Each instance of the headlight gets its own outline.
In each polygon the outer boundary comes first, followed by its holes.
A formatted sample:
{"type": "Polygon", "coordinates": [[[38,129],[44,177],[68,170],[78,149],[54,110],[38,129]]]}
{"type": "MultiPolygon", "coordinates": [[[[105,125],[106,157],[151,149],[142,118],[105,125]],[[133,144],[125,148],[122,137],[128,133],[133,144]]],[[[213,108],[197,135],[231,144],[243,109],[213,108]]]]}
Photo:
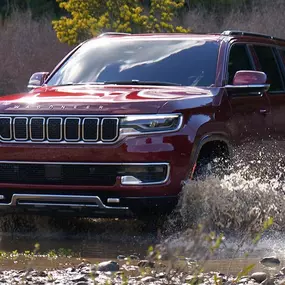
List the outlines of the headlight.
{"type": "Polygon", "coordinates": [[[182,122],[182,115],[178,114],[166,114],[164,115],[160,114],[158,115],[130,115],[122,119],[120,126],[121,134],[141,134],[162,132],[172,132],[176,131],[181,128],[182,122]]]}

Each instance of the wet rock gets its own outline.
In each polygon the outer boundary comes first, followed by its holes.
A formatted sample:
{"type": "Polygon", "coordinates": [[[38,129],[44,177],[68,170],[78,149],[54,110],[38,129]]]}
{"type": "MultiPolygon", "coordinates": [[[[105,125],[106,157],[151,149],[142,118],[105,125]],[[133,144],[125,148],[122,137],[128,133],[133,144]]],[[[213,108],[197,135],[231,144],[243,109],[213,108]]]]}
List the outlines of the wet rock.
{"type": "Polygon", "coordinates": [[[80,269],[86,266],[87,265],[83,262],[82,262],[76,267],[79,269],[80,269]]]}
{"type": "Polygon", "coordinates": [[[260,283],[264,281],[267,277],[267,274],[264,272],[256,272],[252,274],[251,277],[253,279],[257,282],[260,283]]]}
{"type": "Polygon", "coordinates": [[[147,282],[154,282],[156,279],[154,277],[150,276],[145,276],[147,277],[143,277],[141,280],[141,282],[144,282],[142,283],[147,282]]]}
{"type": "Polygon", "coordinates": [[[113,272],[115,271],[119,271],[120,267],[119,269],[119,264],[117,262],[113,261],[105,261],[107,262],[102,262],[98,264],[98,271],[106,271],[104,272],[109,271],[113,272]]]}
{"type": "Polygon", "coordinates": [[[267,279],[262,282],[261,281],[261,285],[275,285],[275,284],[274,280],[270,278],[271,279],[267,279]]]}
{"type": "Polygon", "coordinates": [[[160,278],[165,278],[166,276],[167,275],[163,272],[161,272],[157,274],[157,277],[160,278]]]}
{"type": "Polygon", "coordinates": [[[78,276],[77,276],[71,280],[74,282],[87,282],[88,280],[85,276],[80,275],[78,276]]]}
{"type": "Polygon", "coordinates": [[[87,282],[79,282],[75,285],[89,285],[89,283],[87,282]]]}
{"type": "Polygon", "coordinates": [[[48,275],[46,272],[42,271],[38,273],[38,277],[47,277],[48,275]]]}
{"type": "Polygon", "coordinates": [[[280,260],[276,257],[266,257],[264,258],[259,262],[263,265],[269,267],[275,267],[280,265],[280,260]]]}
{"type": "Polygon", "coordinates": [[[155,263],[151,261],[147,260],[142,260],[138,262],[137,266],[140,267],[147,267],[154,268],[155,263]]]}
{"type": "Polygon", "coordinates": [[[117,258],[119,260],[125,260],[126,256],[122,255],[118,255],[117,258]]]}
{"type": "Polygon", "coordinates": [[[130,255],[130,259],[133,260],[139,260],[140,258],[138,256],[134,255],[130,255]]]}

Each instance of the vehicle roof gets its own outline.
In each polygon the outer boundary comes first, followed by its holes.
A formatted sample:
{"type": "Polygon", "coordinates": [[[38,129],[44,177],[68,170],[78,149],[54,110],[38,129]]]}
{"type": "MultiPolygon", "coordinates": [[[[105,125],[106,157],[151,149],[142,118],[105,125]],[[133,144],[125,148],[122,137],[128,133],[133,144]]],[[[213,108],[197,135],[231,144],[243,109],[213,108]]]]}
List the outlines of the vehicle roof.
{"type": "Polygon", "coordinates": [[[126,38],[134,40],[145,38],[160,39],[194,39],[208,41],[229,41],[233,39],[244,38],[250,40],[254,40],[260,42],[277,42],[285,45],[285,39],[281,39],[276,37],[264,34],[254,33],[245,31],[233,30],[229,30],[221,33],[210,33],[206,34],[190,33],[150,33],[138,34],[118,33],[114,32],[104,33],[98,36],[97,38],[104,37],[115,37],[126,38]]]}

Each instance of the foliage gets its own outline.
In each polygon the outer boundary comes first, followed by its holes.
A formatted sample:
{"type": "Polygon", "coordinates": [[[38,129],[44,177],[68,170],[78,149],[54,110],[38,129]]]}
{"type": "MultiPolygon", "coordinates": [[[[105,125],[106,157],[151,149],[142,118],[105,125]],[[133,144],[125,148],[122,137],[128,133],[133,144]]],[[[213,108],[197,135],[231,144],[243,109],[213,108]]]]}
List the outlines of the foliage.
{"type": "Polygon", "coordinates": [[[111,31],[135,33],[144,32],[188,32],[189,30],[175,24],[174,21],[185,4],[185,0],[152,0],[148,8],[142,5],[141,0],[108,0],[104,2],[100,0],[88,0],[84,1],[72,0],[58,0],[60,8],[65,9],[70,15],[70,17],[63,16],[59,20],[53,21],[53,26],[60,41],[72,45],[82,41],[103,32],[111,31]]]}

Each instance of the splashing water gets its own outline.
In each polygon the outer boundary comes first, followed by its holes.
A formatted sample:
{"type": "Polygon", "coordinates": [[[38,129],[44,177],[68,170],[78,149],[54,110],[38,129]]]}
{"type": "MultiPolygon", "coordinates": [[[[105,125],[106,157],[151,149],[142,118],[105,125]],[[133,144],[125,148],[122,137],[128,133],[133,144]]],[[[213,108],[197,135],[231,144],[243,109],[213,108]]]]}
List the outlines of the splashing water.
{"type": "Polygon", "coordinates": [[[264,230],[264,224],[269,217],[273,218],[273,225],[265,233],[266,237],[262,242],[267,245],[270,240],[270,233],[283,232],[285,227],[285,166],[283,157],[285,150],[282,145],[276,142],[268,143],[250,144],[234,150],[233,161],[232,165],[227,173],[221,177],[211,176],[204,180],[188,181],[183,188],[177,208],[169,218],[165,226],[166,230],[165,240],[159,246],[170,253],[179,248],[179,252],[185,254],[190,251],[192,257],[195,251],[199,256],[204,254],[210,246],[205,240],[208,233],[212,231],[225,234],[228,243],[221,244],[226,247],[239,248],[241,253],[242,246],[244,251],[248,250],[253,239],[256,235],[264,230]],[[204,229],[197,231],[199,225],[204,229]]]}

